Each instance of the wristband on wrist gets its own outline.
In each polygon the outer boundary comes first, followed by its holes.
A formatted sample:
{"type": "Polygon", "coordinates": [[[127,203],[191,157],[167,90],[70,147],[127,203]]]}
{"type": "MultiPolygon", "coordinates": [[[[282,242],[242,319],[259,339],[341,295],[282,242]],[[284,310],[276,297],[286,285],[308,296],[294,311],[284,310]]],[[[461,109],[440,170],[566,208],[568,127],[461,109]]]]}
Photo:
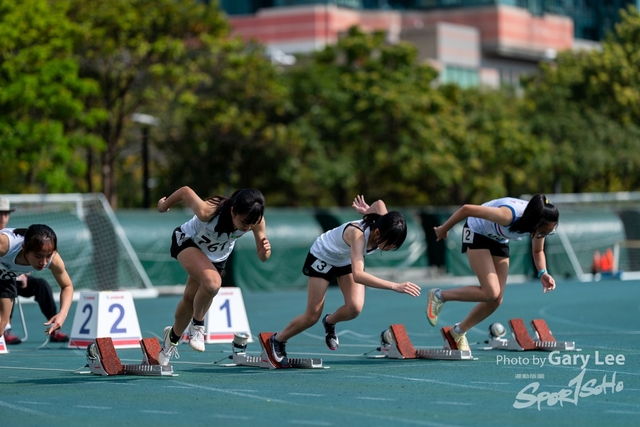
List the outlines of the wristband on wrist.
{"type": "Polygon", "coordinates": [[[543,269],[539,270],[538,274],[538,278],[541,278],[543,274],[548,273],[546,269],[543,269]]]}

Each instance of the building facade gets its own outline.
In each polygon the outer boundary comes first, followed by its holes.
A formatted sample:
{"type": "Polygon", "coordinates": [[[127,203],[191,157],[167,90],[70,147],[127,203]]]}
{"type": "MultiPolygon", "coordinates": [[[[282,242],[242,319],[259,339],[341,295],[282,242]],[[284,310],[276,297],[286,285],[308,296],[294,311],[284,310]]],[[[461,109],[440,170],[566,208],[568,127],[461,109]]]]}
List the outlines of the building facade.
{"type": "Polygon", "coordinates": [[[365,31],[384,30],[392,43],[401,40],[412,42],[418,49],[420,59],[429,62],[440,71],[441,82],[454,82],[464,86],[485,85],[495,87],[502,85],[518,85],[521,75],[533,72],[540,61],[553,60],[559,51],[586,45],[580,39],[598,41],[613,27],[620,7],[640,3],[639,0],[369,0],[221,0],[221,4],[228,15],[235,35],[261,42],[274,57],[317,50],[334,43],[350,26],[357,25],[365,31]]]}

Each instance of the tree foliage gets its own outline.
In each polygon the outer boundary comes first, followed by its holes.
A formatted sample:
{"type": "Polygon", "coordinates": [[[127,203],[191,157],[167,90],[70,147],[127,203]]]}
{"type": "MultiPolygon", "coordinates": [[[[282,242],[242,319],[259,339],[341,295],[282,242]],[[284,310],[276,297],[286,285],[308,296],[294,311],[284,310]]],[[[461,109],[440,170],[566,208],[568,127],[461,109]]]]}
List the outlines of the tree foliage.
{"type": "Polygon", "coordinates": [[[63,192],[77,190],[77,182],[85,170],[85,162],[79,149],[83,147],[99,147],[101,142],[86,131],[102,117],[101,111],[88,109],[85,104],[86,99],[97,92],[97,86],[91,81],[79,77],[78,66],[72,55],[72,36],[78,28],[64,16],[68,5],[64,2],[50,3],[44,0],[26,0],[19,2],[0,0],[0,192],[63,192]]]}
{"type": "Polygon", "coordinates": [[[551,173],[548,180],[556,191],[573,192],[598,191],[621,191],[636,190],[640,181],[640,141],[639,137],[640,113],[640,56],[640,16],[634,8],[622,12],[622,22],[616,26],[616,31],[602,45],[602,49],[585,52],[566,52],[560,55],[555,65],[543,64],[539,74],[528,79],[526,83],[527,110],[534,134],[543,141],[551,143],[551,173]]]}
{"type": "Polygon", "coordinates": [[[133,113],[147,113],[160,119],[160,125],[151,129],[152,171],[159,184],[155,196],[166,195],[181,185],[190,185],[201,195],[226,194],[239,187],[255,187],[264,191],[270,205],[309,206],[348,205],[356,194],[383,199],[392,205],[445,205],[484,201],[491,198],[525,193],[636,190],[640,181],[640,15],[634,7],[622,12],[622,20],[600,50],[562,53],[554,63],[541,63],[539,73],[524,80],[523,91],[470,88],[438,84],[436,69],[418,61],[415,47],[406,43],[388,44],[383,33],[365,33],[354,26],[334,45],[308,55],[299,55],[295,66],[284,68],[272,63],[261,45],[230,37],[230,27],[216,3],[193,0],[112,0],[104,3],[87,0],[26,0],[20,3],[0,0],[0,192],[103,191],[114,206],[119,198],[124,206],[139,206],[142,186],[131,184],[141,179],[140,124],[132,121],[133,113]]]}
{"type": "MultiPolygon", "coordinates": [[[[113,0],[102,2],[87,0],[69,0],[71,6],[67,17],[79,25],[82,30],[75,39],[74,50],[80,65],[81,76],[95,80],[99,84],[100,92],[91,98],[91,105],[108,111],[108,119],[94,131],[107,144],[100,157],[101,190],[113,206],[117,201],[117,164],[119,152],[126,145],[124,130],[131,125],[131,115],[135,112],[153,114],[163,108],[156,106],[172,96],[175,87],[195,85],[204,78],[194,64],[204,45],[208,45],[227,35],[228,25],[219,8],[215,5],[209,6],[195,0],[113,0]]],[[[89,156],[91,167],[93,163],[93,156],[89,156]]]]}

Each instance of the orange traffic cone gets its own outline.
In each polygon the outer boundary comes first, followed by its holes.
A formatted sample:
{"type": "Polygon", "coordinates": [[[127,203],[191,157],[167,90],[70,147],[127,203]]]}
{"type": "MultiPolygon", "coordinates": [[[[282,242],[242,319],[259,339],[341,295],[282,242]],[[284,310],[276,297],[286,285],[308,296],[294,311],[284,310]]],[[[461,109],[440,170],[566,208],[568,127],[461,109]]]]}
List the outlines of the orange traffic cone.
{"type": "Polygon", "coordinates": [[[612,273],[613,269],[613,253],[611,249],[612,248],[608,248],[605,253],[601,258],[601,271],[605,273],[612,273]]]}

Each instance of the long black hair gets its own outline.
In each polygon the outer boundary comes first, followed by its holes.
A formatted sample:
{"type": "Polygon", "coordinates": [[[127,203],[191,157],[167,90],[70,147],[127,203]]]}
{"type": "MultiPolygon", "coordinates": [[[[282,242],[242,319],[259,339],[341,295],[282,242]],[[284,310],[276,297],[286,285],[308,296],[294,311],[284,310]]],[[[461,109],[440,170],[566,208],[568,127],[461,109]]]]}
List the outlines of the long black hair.
{"type": "Polygon", "coordinates": [[[54,231],[49,226],[41,224],[34,224],[26,228],[16,228],[13,232],[18,235],[24,236],[24,253],[41,252],[45,245],[53,244],[53,251],[57,250],[57,237],[54,231]]]}
{"type": "Polygon", "coordinates": [[[244,216],[243,221],[246,224],[256,224],[262,220],[264,213],[265,199],[261,192],[255,189],[242,189],[236,191],[228,198],[221,196],[214,196],[208,199],[206,202],[217,205],[215,212],[210,221],[217,217],[219,217],[215,230],[219,235],[223,233],[229,234],[235,230],[232,219],[231,212],[231,207],[236,215],[244,216]]]}
{"type": "Polygon", "coordinates": [[[374,243],[377,247],[380,243],[384,243],[387,246],[391,246],[398,250],[405,241],[407,234],[407,230],[405,218],[400,212],[392,211],[382,215],[373,213],[365,215],[363,219],[365,229],[370,227],[372,232],[378,229],[380,234],[378,238],[374,243]]]}
{"type": "Polygon", "coordinates": [[[556,206],[550,203],[544,194],[538,194],[534,195],[530,200],[522,216],[515,221],[509,228],[510,232],[521,233],[532,233],[542,226],[552,223],[557,223],[559,219],[559,212],[556,206]]]}

